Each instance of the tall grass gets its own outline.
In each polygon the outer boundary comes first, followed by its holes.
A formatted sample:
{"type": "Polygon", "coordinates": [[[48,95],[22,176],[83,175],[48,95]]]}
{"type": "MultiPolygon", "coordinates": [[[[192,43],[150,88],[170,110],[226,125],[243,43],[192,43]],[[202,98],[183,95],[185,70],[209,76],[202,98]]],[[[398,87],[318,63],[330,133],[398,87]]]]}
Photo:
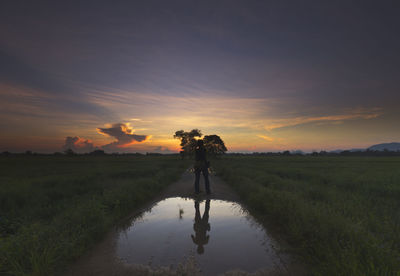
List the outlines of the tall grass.
{"type": "Polygon", "coordinates": [[[33,156],[0,157],[0,274],[11,275],[51,275],[60,273],[67,264],[82,254],[105,234],[115,222],[155,195],[168,185],[177,180],[187,166],[185,162],[174,156],[33,156]]]}
{"type": "Polygon", "coordinates": [[[315,275],[400,275],[400,158],[396,157],[272,157],[246,156],[227,156],[213,164],[219,175],[231,185],[254,211],[281,232],[293,249],[294,253],[309,266],[310,271],[315,275]]]}

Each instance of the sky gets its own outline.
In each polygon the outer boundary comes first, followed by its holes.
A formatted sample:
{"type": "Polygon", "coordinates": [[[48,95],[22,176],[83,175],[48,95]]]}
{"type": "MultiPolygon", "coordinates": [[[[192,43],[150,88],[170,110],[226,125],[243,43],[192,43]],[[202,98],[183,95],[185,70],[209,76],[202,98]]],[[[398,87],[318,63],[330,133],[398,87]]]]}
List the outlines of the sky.
{"type": "Polygon", "coordinates": [[[107,152],[156,152],[167,153],[179,151],[179,141],[172,138],[176,130],[200,129],[204,135],[218,134],[224,141],[229,152],[254,152],[292,150],[312,151],[359,148],[385,142],[400,142],[399,111],[400,91],[400,5],[398,1],[235,1],[168,1],[35,1],[3,0],[0,5],[0,151],[23,152],[27,150],[49,153],[71,148],[79,153],[101,148],[107,152]]]}

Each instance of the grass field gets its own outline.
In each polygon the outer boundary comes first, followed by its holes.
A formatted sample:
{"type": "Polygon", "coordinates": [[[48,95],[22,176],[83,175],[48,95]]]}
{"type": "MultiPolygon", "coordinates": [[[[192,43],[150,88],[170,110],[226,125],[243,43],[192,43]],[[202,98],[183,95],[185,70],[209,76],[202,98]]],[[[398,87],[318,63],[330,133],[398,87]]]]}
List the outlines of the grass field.
{"type": "MultiPolygon", "coordinates": [[[[280,233],[289,244],[291,249],[314,275],[400,275],[400,157],[345,157],[283,156],[270,157],[262,156],[226,156],[211,163],[219,175],[238,192],[242,199],[260,219],[280,233]]],[[[10,156],[0,158],[0,274],[21,275],[48,275],[57,274],[99,240],[116,222],[153,197],[165,187],[178,179],[181,174],[190,164],[190,160],[181,161],[178,156],[10,156]]]]}
{"type": "Polygon", "coordinates": [[[178,179],[188,165],[187,161],[183,161],[177,156],[12,156],[8,157],[0,157],[0,274],[11,275],[48,275],[57,274],[98,240],[120,219],[145,202],[153,197],[165,187],[178,179]]]}
{"type": "Polygon", "coordinates": [[[273,223],[275,230],[280,232],[291,246],[295,254],[306,264],[314,275],[400,275],[400,157],[299,157],[226,156],[213,164],[219,175],[237,191],[247,205],[260,217],[269,223],[273,223]]]}

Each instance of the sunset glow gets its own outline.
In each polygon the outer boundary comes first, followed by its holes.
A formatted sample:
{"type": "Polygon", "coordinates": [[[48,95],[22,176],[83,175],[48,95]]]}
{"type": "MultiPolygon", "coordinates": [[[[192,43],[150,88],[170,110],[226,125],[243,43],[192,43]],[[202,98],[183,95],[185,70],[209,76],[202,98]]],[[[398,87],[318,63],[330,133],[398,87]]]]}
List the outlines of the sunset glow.
{"type": "Polygon", "coordinates": [[[42,152],[62,151],[69,146],[81,152],[101,148],[108,152],[153,152],[168,153],[180,151],[179,141],[173,138],[174,131],[198,128],[206,135],[217,134],[224,140],[229,152],[300,150],[304,151],[361,148],[375,144],[400,140],[400,130],[397,126],[400,112],[397,106],[400,99],[398,80],[399,19],[389,6],[356,6],[352,4],[318,3],[299,5],[294,9],[290,5],[267,3],[262,4],[233,2],[213,4],[211,11],[207,4],[198,3],[195,8],[185,3],[160,2],[156,4],[135,1],[113,6],[64,3],[65,8],[57,8],[56,4],[40,5],[28,1],[23,8],[13,3],[0,10],[0,74],[0,151],[23,152],[27,150],[42,152]]]}

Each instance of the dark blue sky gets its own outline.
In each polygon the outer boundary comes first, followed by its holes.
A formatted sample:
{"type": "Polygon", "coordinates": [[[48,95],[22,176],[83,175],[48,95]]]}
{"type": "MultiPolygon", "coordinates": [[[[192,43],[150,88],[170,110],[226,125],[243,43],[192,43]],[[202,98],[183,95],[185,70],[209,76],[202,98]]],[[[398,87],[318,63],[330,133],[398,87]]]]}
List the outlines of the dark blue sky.
{"type": "Polygon", "coordinates": [[[41,141],[31,146],[44,150],[51,139],[58,141],[65,136],[84,136],[96,140],[96,128],[105,124],[126,123],[132,118],[139,118],[133,127],[141,129],[154,137],[152,146],[174,146],[164,138],[177,128],[198,127],[225,135],[236,150],[253,150],[243,144],[247,136],[253,137],[252,142],[257,150],[284,148],[296,148],[309,149],[316,144],[318,148],[350,147],[400,139],[395,123],[399,118],[397,104],[400,99],[399,87],[400,71],[400,4],[396,1],[64,1],[2,1],[0,9],[0,84],[2,104],[0,129],[6,132],[0,139],[11,148],[19,149],[29,146],[17,141],[27,132],[17,130],[23,127],[32,134],[28,140],[41,141]],[[160,118],[169,118],[170,129],[166,127],[160,118]],[[180,121],[183,109],[185,118],[193,117],[191,121],[180,121]],[[309,136],[322,138],[311,143],[309,136]],[[354,126],[360,127],[354,132],[354,126]]]}

